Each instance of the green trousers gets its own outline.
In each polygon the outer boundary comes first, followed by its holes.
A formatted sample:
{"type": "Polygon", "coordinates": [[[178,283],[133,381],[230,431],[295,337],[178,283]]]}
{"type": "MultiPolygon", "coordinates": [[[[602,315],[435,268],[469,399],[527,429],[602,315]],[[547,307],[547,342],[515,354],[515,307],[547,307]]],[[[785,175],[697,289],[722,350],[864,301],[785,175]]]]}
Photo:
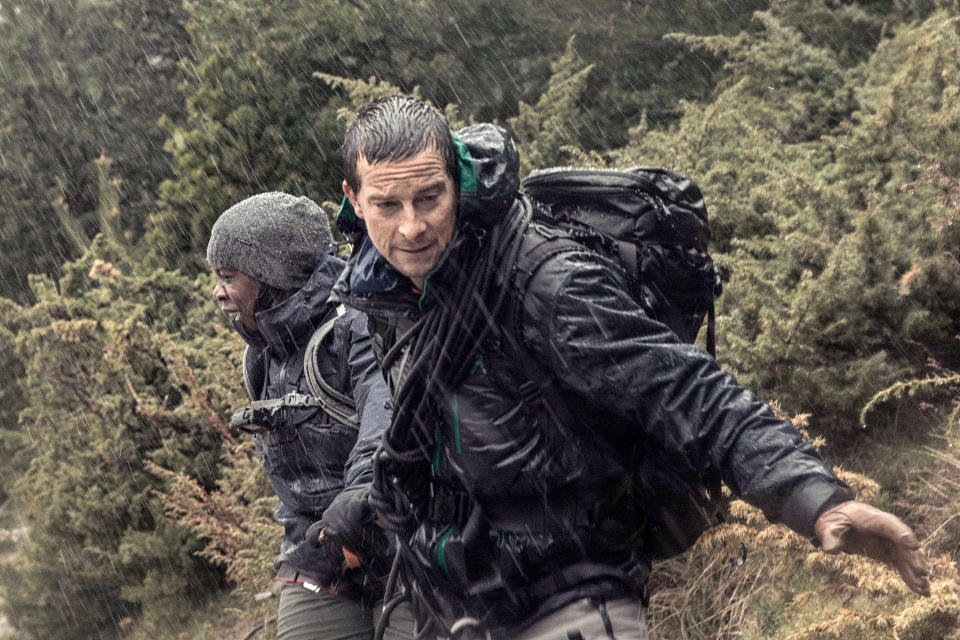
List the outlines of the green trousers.
{"type": "Polygon", "coordinates": [[[644,609],[639,600],[634,598],[621,598],[612,600],[592,599],[578,600],[544,617],[519,634],[515,640],[648,640],[644,609]]]}
{"type": "MultiPolygon", "coordinates": [[[[277,640],[371,640],[381,607],[367,608],[349,599],[323,592],[313,592],[296,583],[280,583],[279,606],[277,620],[277,640]]],[[[414,625],[409,609],[403,606],[394,610],[384,636],[385,640],[412,640],[414,625]]]]}

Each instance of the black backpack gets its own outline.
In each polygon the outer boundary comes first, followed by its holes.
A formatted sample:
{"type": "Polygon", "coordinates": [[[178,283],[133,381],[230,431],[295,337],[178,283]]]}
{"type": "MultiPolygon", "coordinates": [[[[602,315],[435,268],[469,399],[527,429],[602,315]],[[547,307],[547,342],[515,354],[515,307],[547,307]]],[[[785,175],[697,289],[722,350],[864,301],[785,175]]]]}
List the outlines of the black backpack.
{"type": "MultiPolygon", "coordinates": [[[[689,179],[661,168],[637,167],[623,171],[564,167],[534,171],[522,183],[523,190],[534,201],[533,220],[562,230],[565,237],[616,260],[636,282],[631,293],[652,317],[670,327],[681,340],[693,343],[706,316],[708,320],[706,344],[711,356],[715,353],[714,300],[721,291],[721,280],[707,249],[710,237],[706,208],[699,188],[689,179]]],[[[634,541],[644,553],[657,560],[672,557],[692,546],[703,531],[723,521],[724,506],[718,475],[710,470],[696,470],[681,461],[671,460],[654,442],[645,446],[640,459],[632,461],[632,470],[624,480],[621,507],[633,510],[640,524],[634,541]]],[[[514,287],[524,292],[526,281],[548,257],[563,248],[563,243],[545,242],[518,256],[514,287]]],[[[561,391],[552,389],[553,402],[564,405],[561,391]]]]}
{"type": "Polygon", "coordinates": [[[592,247],[615,258],[640,285],[640,301],[651,316],[667,325],[684,341],[694,341],[706,315],[709,319],[706,340],[708,352],[715,353],[714,322],[714,300],[722,291],[721,279],[708,252],[710,234],[706,208],[701,191],[692,180],[661,168],[637,167],[622,171],[563,167],[533,171],[522,183],[523,191],[540,205],[534,212],[535,219],[595,238],[592,247]]]}

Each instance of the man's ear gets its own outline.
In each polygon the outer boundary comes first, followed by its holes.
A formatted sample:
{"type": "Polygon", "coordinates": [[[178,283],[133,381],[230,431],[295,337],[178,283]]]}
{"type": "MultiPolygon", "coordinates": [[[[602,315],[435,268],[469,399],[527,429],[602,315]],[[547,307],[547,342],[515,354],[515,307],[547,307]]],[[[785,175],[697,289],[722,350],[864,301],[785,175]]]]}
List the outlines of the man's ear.
{"type": "Polygon", "coordinates": [[[363,219],[363,214],[359,206],[356,193],[353,190],[348,184],[346,180],[343,180],[342,185],[342,189],[353,208],[358,218],[363,219]]]}

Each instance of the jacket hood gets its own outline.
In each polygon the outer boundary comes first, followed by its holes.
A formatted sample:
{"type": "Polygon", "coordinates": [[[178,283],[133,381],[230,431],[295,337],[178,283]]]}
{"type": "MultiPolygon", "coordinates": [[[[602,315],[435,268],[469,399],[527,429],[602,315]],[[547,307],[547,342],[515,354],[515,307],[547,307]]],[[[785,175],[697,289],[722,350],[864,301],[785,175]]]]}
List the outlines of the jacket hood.
{"type": "MultiPolygon", "coordinates": [[[[443,269],[464,241],[463,235],[473,236],[493,226],[508,214],[519,191],[519,159],[515,144],[504,129],[492,124],[475,124],[453,132],[457,154],[459,195],[455,235],[428,277],[443,269]]],[[[345,270],[334,288],[333,296],[335,300],[384,294],[407,295],[412,289],[412,283],[392,267],[370,242],[363,221],[358,218],[348,199],[344,197],[337,219],[337,227],[353,241],[354,251],[345,270]]]]}
{"type": "Polygon", "coordinates": [[[314,332],[320,325],[328,309],[328,298],[345,264],[341,259],[327,254],[316,268],[304,285],[288,298],[278,305],[256,314],[258,330],[257,334],[251,334],[234,325],[245,341],[253,346],[268,346],[273,353],[279,356],[287,357],[304,348],[314,332]]]}

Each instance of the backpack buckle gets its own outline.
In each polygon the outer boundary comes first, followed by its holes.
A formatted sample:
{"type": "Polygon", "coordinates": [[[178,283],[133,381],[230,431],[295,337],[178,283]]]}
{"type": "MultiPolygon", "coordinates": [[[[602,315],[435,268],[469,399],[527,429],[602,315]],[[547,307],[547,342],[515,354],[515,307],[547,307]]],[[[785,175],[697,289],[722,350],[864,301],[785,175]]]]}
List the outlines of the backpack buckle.
{"type": "Polygon", "coordinates": [[[235,433],[243,432],[254,435],[263,433],[267,429],[262,425],[256,410],[248,408],[244,408],[236,410],[230,419],[230,430],[235,433]]]}

